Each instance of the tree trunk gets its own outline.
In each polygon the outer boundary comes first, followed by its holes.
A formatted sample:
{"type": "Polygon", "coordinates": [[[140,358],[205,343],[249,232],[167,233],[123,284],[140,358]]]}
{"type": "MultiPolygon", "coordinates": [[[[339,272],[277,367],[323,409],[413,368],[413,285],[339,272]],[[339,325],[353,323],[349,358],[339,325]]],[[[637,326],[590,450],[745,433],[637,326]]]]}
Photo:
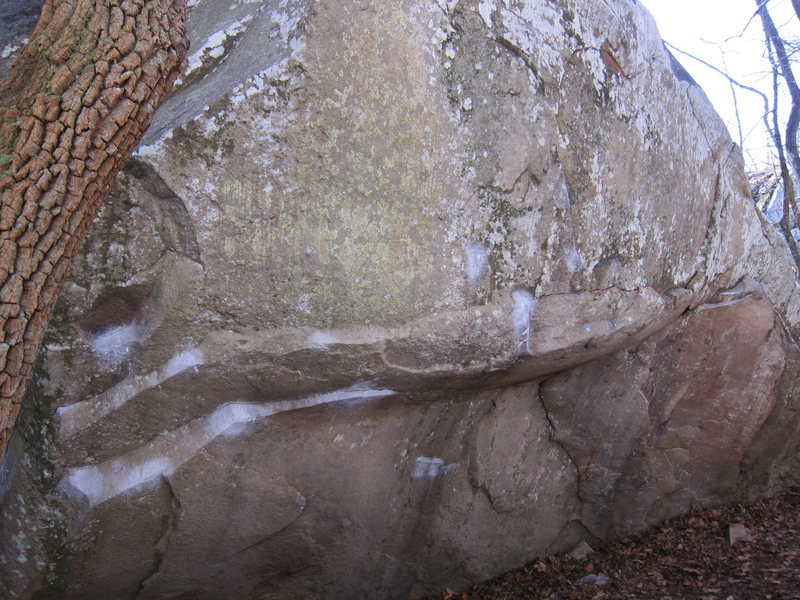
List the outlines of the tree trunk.
{"type": "Polygon", "coordinates": [[[796,14],[797,17],[799,21],[800,19],[800,0],[792,0],[792,5],[796,14]]]}
{"type": "Polygon", "coordinates": [[[188,45],[185,35],[186,0],[46,0],[37,27],[0,88],[0,459],[4,453],[44,332],[59,292],[88,227],[98,211],[116,175],[144,133],[155,110],[165,98],[179,74],[188,45]]]}
{"type": "Polygon", "coordinates": [[[761,4],[761,0],[756,0],[756,4],[760,6],[759,13],[768,47],[773,47],[775,54],[775,59],[770,55],[773,70],[777,69],[786,84],[791,100],[791,105],[786,127],[786,133],[784,139],[788,162],[792,169],[794,177],[800,177],[800,150],[798,146],[798,129],[800,129],[800,88],[793,73],[791,61],[783,41],[765,4],[761,4]]]}

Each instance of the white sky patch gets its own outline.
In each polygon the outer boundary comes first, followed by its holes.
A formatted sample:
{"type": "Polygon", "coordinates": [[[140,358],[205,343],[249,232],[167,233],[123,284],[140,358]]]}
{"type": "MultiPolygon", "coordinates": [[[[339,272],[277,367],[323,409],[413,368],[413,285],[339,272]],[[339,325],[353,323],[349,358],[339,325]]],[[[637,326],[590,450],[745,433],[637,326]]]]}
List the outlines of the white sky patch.
{"type": "Polygon", "coordinates": [[[97,333],[89,334],[87,341],[93,352],[103,361],[111,365],[119,364],[129,357],[135,346],[139,341],[142,334],[142,326],[138,323],[133,322],[126,324],[108,328],[97,333]]]}
{"type": "Polygon", "coordinates": [[[514,331],[514,337],[516,344],[516,353],[522,355],[527,355],[531,353],[530,345],[531,341],[531,315],[534,309],[536,301],[532,294],[526,290],[519,289],[513,291],[512,295],[514,302],[514,307],[511,314],[511,319],[514,331]]]}
{"type": "Polygon", "coordinates": [[[471,284],[475,285],[483,274],[487,262],[488,250],[482,243],[473,242],[466,245],[466,264],[467,276],[471,284]]]}
{"type": "Polygon", "coordinates": [[[334,402],[348,401],[352,402],[369,400],[396,395],[393,390],[376,388],[368,381],[344,389],[300,399],[261,404],[240,402],[222,404],[209,415],[193,420],[174,430],[160,435],[147,444],[120,457],[91,466],[69,469],[58,486],[69,496],[76,499],[86,498],[92,508],[115,496],[151,482],[157,477],[168,476],[218,436],[239,433],[244,430],[243,426],[262,418],[283,412],[334,402]]]}
{"type": "MultiPolygon", "coordinates": [[[[661,35],[667,42],[708,62],[729,73],[737,81],[771,95],[770,67],[764,55],[764,42],[760,19],[756,18],[751,21],[744,34],[740,35],[755,11],[755,2],[732,2],[728,0],[642,0],[642,3],[655,18],[661,35]]],[[[743,146],[745,157],[749,164],[758,166],[767,161],[770,155],[768,134],[762,124],[763,102],[753,93],[736,89],[743,132],[743,146]]],[[[676,57],[703,89],[727,125],[732,138],[738,143],[739,139],[735,108],[729,83],[724,77],[689,57],[671,50],[676,57]]],[[[784,0],[774,0],[769,3],[770,11],[784,38],[792,39],[800,36],[800,25],[790,3],[784,0]]],[[[784,95],[780,101],[786,112],[790,106],[790,100],[784,95]]],[[[784,123],[788,115],[785,111],[782,117],[784,123]]]]}
{"type": "Polygon", "coordinates": [[[203,355],[200,349],[190,349],[177,354],[158,369],[143,375],[127,378],[104,392],[93,398],[58,408],[56,413],[59,435],[63,438],[68,438],[89,427],[97,421],[123,406],[131,399],[148,389],[158,386],[166,380],[189,369],[203,364],[203,355]]]}

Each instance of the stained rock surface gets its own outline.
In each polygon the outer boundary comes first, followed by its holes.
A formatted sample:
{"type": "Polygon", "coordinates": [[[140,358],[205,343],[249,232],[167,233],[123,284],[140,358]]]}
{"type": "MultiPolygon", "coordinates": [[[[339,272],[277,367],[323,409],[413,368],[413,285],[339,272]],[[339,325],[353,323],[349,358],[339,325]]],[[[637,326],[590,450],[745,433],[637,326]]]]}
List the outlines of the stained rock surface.
{"type": "Polygon", "coordinates": [[[187,71],[124,172],[85,244],[52,322],[24,411],[0,474],[0,596],[9,598],[144,599],[418,598],[446,587],[460,588],[543,555],[630,533],[698,506],[762,496],[798,481],[798,286],[786,248],[752,203],[740,153],[704,95],[665,51],[651,16],[634,0],[421,1],[333,0],[196,0],[191,12],[192,52],[187,71]]]}

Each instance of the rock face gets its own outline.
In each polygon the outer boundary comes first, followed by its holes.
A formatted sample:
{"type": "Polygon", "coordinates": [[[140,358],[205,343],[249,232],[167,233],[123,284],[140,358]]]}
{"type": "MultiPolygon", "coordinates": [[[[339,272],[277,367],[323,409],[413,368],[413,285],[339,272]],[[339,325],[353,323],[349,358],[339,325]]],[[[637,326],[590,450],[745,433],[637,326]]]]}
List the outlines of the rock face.
{"type": "Polygon", "coordinates": [[[541,556],[644,528],[690,507],[766,495],[798,479],[800,322],[796,276],[783,243],[751,202],[741,156],[703,94],[664,50],[650,15],[634,0],[421,1],[327,0],[196,0],[191,17],[193,55],[185,76],[126,169],[87,241],[48,334],[37,374],[0,476],[0,596],[9,598],[146,599],[416,598],[446,586],[459,587],[541,556]]]}

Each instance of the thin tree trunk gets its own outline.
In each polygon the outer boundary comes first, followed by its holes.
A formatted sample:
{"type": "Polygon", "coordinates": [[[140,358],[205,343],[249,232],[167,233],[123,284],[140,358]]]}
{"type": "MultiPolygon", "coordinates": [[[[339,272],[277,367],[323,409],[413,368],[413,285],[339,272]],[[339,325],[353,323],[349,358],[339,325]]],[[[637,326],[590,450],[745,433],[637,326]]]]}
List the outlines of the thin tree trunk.
{"type": "Polygon", "coordinates": [[[800,0],[792,0],[792,5],[796,14],[797,17],[799,21],[800,19],[800,0]]]}
{"type": "Polygon", "coordinates": [[[800,153],[798,149],[798,129],[800,125],[800,90],[792,69],[791,62],[784,43],[776,27],[766,6],[761,4],[761,0],[756,0],[756,4],[760,6],[759,13],[767,42],[775,51],[775,60],[770,53],[773,69],[778,69],[787,86],[791,100],[790,113],[787,122],[784,139],[787,162],[791,165],[794,177],[800,177],[800,153]]]}
{"type": "Polygon", "coordinates": [[[770,62],[772,67],[773,89],[774,104],[770,112],[773,122],[769,124],[766,113],[764,119],[765,124],[772,137],[778,155],[783,191],[783,212],[780,227],[796,265],[800,268],[800,248],[793,234],[793,230],[797,225],[796,217],[797,212],[795,180],[786,158],[786,152],[780,130],[778,114],[779,84],[779,73],[776,65],[772,47],[768,42],[767,47],[770,62]]]}
{"type": "Polygon", "coordinates": [[[115,176],[144,133],[155,110],[165,98],[179,74],[188,45],[185,36],[186,0],[46,0],[38,25],[0,88],[0,458],[4,453],[44,332],[59,292],[88,227],[102,205],[115,176]]]}

